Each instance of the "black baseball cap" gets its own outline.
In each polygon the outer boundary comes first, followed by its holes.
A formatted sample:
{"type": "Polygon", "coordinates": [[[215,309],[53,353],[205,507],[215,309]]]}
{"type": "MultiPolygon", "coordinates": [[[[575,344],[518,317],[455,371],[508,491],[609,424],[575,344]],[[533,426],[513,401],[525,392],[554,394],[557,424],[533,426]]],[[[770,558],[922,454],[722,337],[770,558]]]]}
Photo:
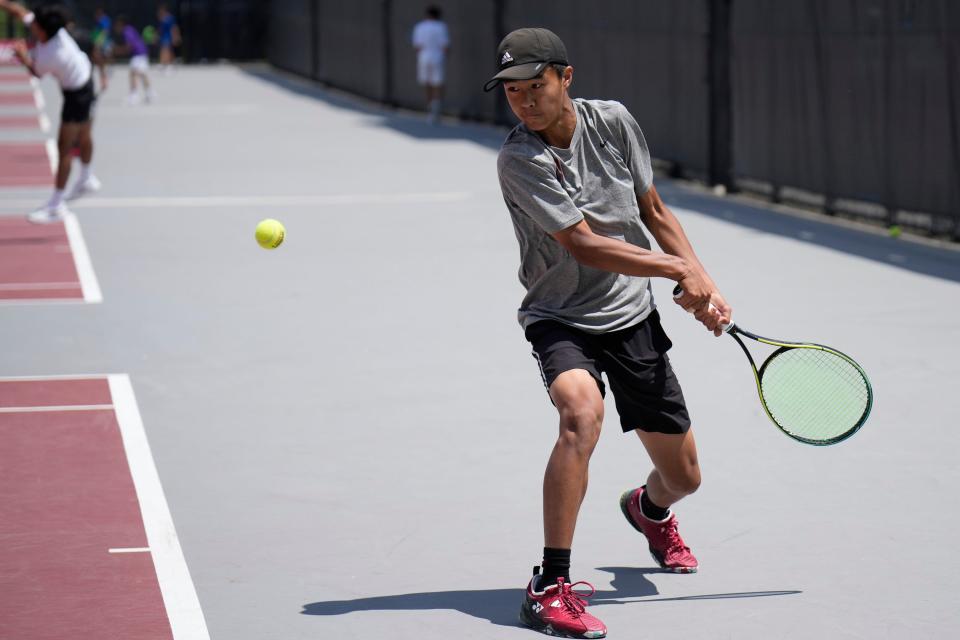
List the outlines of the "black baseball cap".
{"type": "Polygon", "coordinates": [[[497,61],[500,71],[484,85],[484,91],[489,91],[505,80],[528,80],[538,76],[548,64],[559,64],[568,65],[566,48],[559,37],[550,30],[543,28],[522,28],[509,33],[501,42],[497,50],[497,61]]]}

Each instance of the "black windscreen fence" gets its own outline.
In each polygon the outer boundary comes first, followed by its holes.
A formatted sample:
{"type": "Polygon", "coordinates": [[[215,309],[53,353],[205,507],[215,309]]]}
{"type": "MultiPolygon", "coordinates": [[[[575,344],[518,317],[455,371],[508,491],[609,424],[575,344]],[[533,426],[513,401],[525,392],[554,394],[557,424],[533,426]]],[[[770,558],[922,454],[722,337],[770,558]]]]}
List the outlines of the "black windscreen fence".
{"type": "Polygon", "coordinates": [[[565,41],[574,70],[574,97],[616,99],[627,105],[644,130],[654,156],[668,164],[676,174],[769,194],[774,199],[810,203],[830,213],[852,213],[956,236],[960,233],[960,2],[948,0],[679,0],[494,0],[415,2],[408,0],[273,0],[265,5],[267,59],[276,66],[393,106],[423,109],[423,89],[417,85],[411,33],[429,3],[441,7],[452,38],[447,62],[444,111],[466,119],[508,124],[514,121],[499,91],[484,93],[480,87],[496,68],[495,47],[505,33],[523,26],[543,26],[554,30],[565,41]]]}
{"type": "Polygon", "coordinates": [[[766,181],[775,199],[787,196],[791,189],[816,194],[828,212],[857,206],[845,200],[879,203],[888,219],[955,233],[960,207],[960,3],[943,0],[881,0],[850,2],[766,2],[762,0],[735,0],[732,23],[732,64],[734,173],[740,178],[766,181]]]}

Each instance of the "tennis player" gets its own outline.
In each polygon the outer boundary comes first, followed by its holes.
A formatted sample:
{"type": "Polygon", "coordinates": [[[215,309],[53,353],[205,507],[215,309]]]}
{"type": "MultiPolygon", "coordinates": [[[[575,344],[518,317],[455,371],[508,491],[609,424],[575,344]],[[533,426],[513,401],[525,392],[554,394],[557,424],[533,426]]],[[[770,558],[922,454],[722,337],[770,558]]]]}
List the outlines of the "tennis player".
{"type": "Polygon", "coordinates": [[[56,175],[54,192],[46,205],[28,216],[33,223],[49,223],[62,220],[68,212],[64,199],[66,186],[72,169],[72,149],[76,146],[80,148],[81,174],[69,197],[75,197],[98,190],[101,186],[91,169],[93,150],[92,127],[92,112],[96,97],[94,86],[91,60],[79,47],[65,27],[69,19],[65,9],[58,5],[44,5],[32,12],[11,0],[0,0],[0,8],[22,21],[38,44],[30,51],[22,41],[15,45],[15,54],[24,66],[37,78],[49,74],[56,79],[63,93],[63,103],[58,140],[59,162],[56,175]]]}
{"type": "Polygon", "coordinates": [[[175,59],[175,52],[174,47],[180,46],[181,40],[180,30],[175,18],[170,12],[168,7],[165,3],[158,4],[157,15],[159,26],[160,65],[166,75],[172,72],[175,59]]]}
{"type": "Polygon", "coordinates": [[[114,44],[114,52],[120,55],[129,55],[129,76],[130,88],[127,100],[127,105],[135,105],[140,104],[141,98],[138,87],[138,81],[143,87],[143,99],[149,103],[156,100],[156,92],[152,89],[149,77],[149,65],[148,48],[140,34],[134,26],[129,24],[125,16],[121,15],[117,17],[114,23],[114,31],[120,36],[122,41],[114,44]]]}
{"type": "Polygon", "coordinates": [[[412,36],[412,42],[417,54],[417,80],[425,89],[428,112],[428,121],[434,124],[438,122],[442,107],[443,88],[445,80],[445,62],[450,44],[450,40],[447,25],[442,20],[442,10],[436,6],[429,6],[426,10],[426,18],[415,25],[412,36]]]}
{"type": "Polygon", "coordinates": [[[502,84],[507,100],[520,123],[508,136],[498,155],[499,181],[521,250],[520,279],[527,291],[518,313],[551,399],[559,414],[559,434],[546,467],[543,489],[544,547],[542,571],[537,567],[527,587],[519,618],[524,625],[547,634],[581,638],[602,638],[607,633],[603,623],[585,611],[585,595],[571,590],[570,555],[578,512],[587,488],[589,461],[600,434],[604,413],[605,375],[614,396],[623,432],[635,431],[654,464],[645,484],[621,495],[621,507],[630,525],[644,535],[650,551],[662,569],[683,574],[697,571],[698,562],[682,538],[671,506],[697,489],[701,480],[694,438],[680,385],[666,356],[671,343],[660,322],[648,279],[659,276],[679,283],[685,292],[677,302],[718,336],[732,312],[697,257],[676,216],[663,204],[654,187],[649,153],[641,128],[623,105],[613,101],[570,99],[569,90],[574,76],[563,42],[547,29],[529,28],[512,32],[501,42],[497,55],[498,73],[484,86],[486,91],[502,84]],[[657,240],[663,252],[652,251],[645,229],[657,240]]]}

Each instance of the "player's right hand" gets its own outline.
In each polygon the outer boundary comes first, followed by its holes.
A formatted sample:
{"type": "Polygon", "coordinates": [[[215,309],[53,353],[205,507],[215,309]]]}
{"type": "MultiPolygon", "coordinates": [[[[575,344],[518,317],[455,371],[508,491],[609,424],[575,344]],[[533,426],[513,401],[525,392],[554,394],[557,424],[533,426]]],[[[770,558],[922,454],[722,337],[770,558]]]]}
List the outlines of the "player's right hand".
{"type": "Polygon", "coordinates": [[[682,289],[681,295],[673,300],[686,311],[690,313],[695,313],[705,308],[709,305],[714,288],[701,274],[691,269],[684,277],[677,281],[678,286],[682,289]]]}
{"type": "Polygon", "coordinates": [[[678,281],[678,285],[682,290],[680,296],[674,298],[675,302],[681,306],[690,313],[710,331],[716,336],[723,335],[723,327],[731,321],[732,310],[713,285],[699,274],[691,273],[678,281]],[[691,285],[699,287],[691,290],[696,292],[691,294],[689,289],[691,285]]]}

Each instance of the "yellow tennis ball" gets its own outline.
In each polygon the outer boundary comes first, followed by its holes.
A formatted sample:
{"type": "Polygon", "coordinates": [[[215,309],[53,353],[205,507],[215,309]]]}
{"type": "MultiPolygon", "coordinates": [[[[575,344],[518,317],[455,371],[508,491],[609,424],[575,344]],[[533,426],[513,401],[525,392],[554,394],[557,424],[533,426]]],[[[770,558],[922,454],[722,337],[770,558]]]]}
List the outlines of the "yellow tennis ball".
{"type": "Polygon", "coordinates": [[[902,232],[901,228],[897,225],[893,225],[888,228],[888,232],[890,237],[896,238],[900,236],[902,232]]]}
{"type": "Polygon", "coordinates": [[[274,219],[265,219],[258,223],[255,233],[257,243],[264,249],[275,249],[284,241],[285,235],[285,228],[280,222],[274,219]]]}

